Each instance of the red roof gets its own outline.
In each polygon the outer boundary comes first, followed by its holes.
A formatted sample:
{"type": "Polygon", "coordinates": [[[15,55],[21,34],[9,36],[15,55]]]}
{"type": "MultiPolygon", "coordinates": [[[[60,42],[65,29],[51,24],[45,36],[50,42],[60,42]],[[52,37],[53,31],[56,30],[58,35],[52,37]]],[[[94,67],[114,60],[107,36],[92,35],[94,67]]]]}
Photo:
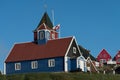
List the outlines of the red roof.
{"type": "Polygon", "coordinates": [[[40,45],[39,45],[35,43],[31,42],[25,43],[15,44],[13,48],[10,53],[5,62],[13,62],[18,61],[31,60],[40,59],[47,58],[58,57],[65,56],[66,53],[71,41],[73,37],[68,37],[70,38],[64,38],[52,40],[50,40],[46,43],[48,44],[40,45]]]}
{"type": "Polygon", "coordinates": [[[113,60],[116,60],[120,58],[120,51],[118,51],[113,60]]]}

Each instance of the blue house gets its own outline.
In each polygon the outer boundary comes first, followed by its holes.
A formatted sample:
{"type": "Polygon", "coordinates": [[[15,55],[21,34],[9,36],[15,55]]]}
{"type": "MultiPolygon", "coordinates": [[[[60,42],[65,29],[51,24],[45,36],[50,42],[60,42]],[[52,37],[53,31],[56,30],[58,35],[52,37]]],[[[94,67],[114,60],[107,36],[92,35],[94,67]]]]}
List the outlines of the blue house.
{"type": "Polygon", "coordinates": [[[5,74],[10,74],[23,73],[40,72],[68,72],[76,70],[79,68],[84,67],[82,71],[86,71],[86,64],[84,60],[85,60],[81,53],[80,49],[79,48],[76,40],[75,37],[71,37],[59,38],[57,30],[60,26],[53,27],[53,25],[47,13],[45,12],[40,22],[35,30],[33,31],[34,35],[34,41],[30,42],[20,43],[14,45],[8,56],[5,61],[4,70],[5,70],[5,74]],[[83,64],[79,63],[82,61],[83,64]]]}

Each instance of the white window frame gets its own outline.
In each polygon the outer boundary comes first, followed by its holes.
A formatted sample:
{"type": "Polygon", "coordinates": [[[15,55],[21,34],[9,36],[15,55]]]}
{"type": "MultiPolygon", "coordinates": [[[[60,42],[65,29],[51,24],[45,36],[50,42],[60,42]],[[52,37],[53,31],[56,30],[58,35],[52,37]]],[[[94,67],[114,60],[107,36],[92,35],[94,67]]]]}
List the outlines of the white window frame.
{"type": "Polygon", "coordinates": [[[52,34],[52,39],[55,39],[55,34],[52,34]]]}
{"type": "Polygon", "coordinates": [[[49,41],[50,37],[50,32],[48,30],[46,33],[46,37],[49,41]]]}
{"type": "Polygon", "coordinates": [[[73,53],[76,54],[77,50],[76,51],[76,47],[73,47],[73,53]]]}
{"type": "Polygon", "coordinates": [[[15,70],[21,70],[21,63],[15,63],[15,70]]]}
{"type": "Polygon", "coordinates": [[[100,59],[100,63],[107,63],[106,59],[100,59]]]}
{"type": "Polygon", "coordinates": [[[31,69],[37,69],[38,67],[38,61],[32,61],[31,64],[31,69]]]}
{"type": "Polygon", "coordinates": [[[40,40],[44,39],[45,35],[43,31],[41,31],[40,30],[39,35],[40,40]]]}
{"type": "Polygon", "coordinates": [[[48,62],[48,67],[55,67],[55,59],[49,59],[48,62]]]}

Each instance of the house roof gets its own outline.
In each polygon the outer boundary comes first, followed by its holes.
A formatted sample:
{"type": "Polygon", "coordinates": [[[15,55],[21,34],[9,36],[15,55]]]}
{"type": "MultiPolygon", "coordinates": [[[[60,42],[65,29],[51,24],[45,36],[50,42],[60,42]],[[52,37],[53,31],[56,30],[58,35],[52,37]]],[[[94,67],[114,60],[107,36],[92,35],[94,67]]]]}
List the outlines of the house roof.
{"type": "Polygon", "coordinates": [[[37,27],[34,31],[35,31],[39,28],[41,24],[45,23],[48,27],[52,29],[53,28],[53,24],[50,19],[47,13],[48,12],[45,12],[42,18],[37,27]]]}
{"type": "Polygon", "coordinates": [[[34,42],[30,42],[26,43],[15,44],[13,48],[7,58],[5,62],[14,62],[18,61],[33,60],[46,58],[59,57],[65,56],[66,53],[71,41],[72,41],[73,37],[67,37],[69,38],[64,38],[52,40],[48,40],[48,42],[46,44],[42,45],[35,44],[34,42]],[[63,45],[64,43],[64,47],[63,45]]]}
{"type": "Polygon", "coordinates": [[[120,55],[120,51],[119,50],[115,56],[114,57],[113,59],[115,62],[117,55],[120,55]]]}
{"type": "Polygon", "coordinates": [[[86,58],[90,57],[90,59],[96,61],[96,58],[94,57],[90,54],[89,50],[88,50],[84,48],[80,45],[79,44],[79,48],[81,52],[85,59],[88,59],[86,58]]]}

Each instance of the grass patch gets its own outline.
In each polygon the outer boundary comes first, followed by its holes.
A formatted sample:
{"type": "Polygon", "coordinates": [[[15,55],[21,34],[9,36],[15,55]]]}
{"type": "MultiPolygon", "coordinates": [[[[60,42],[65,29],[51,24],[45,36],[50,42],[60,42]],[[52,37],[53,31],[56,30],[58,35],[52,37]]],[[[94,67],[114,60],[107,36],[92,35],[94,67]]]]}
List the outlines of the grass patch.
{"type": "Polygon", "coordinates": [[[82,73],[77,72],[75,73],[64,73],[60,72],[62,73],[37,73],[23,74],[9,75],[8,76],[0,75],[0,80],[119,80],[120,79],[120,75],[118,74],[115,75],[111,74],[104,74],[106,75],[102,74],[96,74],[82,73]]]}

